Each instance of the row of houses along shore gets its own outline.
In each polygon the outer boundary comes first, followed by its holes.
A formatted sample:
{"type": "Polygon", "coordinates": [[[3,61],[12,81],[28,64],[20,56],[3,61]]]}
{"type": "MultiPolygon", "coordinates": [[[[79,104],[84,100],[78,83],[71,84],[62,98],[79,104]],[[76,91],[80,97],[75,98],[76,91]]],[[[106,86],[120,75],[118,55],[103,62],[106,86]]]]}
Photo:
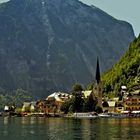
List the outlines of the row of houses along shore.
{"type": "MultiPolygon", "coordinates": [[[[46,99],[42,100],[35,101],[29,102],[24,102],[22,107],[20,108],[20,112],[17,111],[19,110],[15,110],[12,114],[9,106],[5,106],[4,109],[4,115],[6,115],[6,116],[11,114],[12,115],[27,116],[32,116],[30,115],[39,116],[49,116],[47,117],[53,116],[51,117],[58,116],[62,116],[63,114],[63,112],[61,110],[61,105],[73,96],[67,93],[57,92],[55,92],[47,97],[46,99]]],[[[140,114],[140,92],[139,90],[130,93],[126,92],[126,87],[124,86],[120,87],[122,88],[121,92],[123,95],[122,99],[120,101],[119,97],[117,97],[110,99],[106,98],[102,98],[102,109],[104,113],[119,113],[130,114],[131,112],[131,115],[135,114],[140,114]]],[[[88,91],[82,91],[83,95],[84,93],[84,98],[88,98],[92,93],[92,91],[90,90],[88,91]]]]}
{"type": "MultiPolygon", "coordinates": [[[[90,96],[91,96],[95,99],[96,97],[98,106],[102,109],[102,112],[107,114],[112,113],[122,114],[126,114],[129,116],[136,116],[140,117],[140,90],[137,90],[133,92],[127,92],[127,87],[125,86],[121,86],[121,90],[120,93],[122,98],[120,100],[120,97],[116,97],[111,99],[102,97],[102,84],[101,80],[100,75],[99,61],[97,59],[96,76],[96,83],[93,89],[94,90],[85,91],[81,91],[84,96],[82,97],[86,99],[90,96]]],[[[17,116],[41,116],[54,117],[59,116],[57,117],[64,116],[64,112],[61,111],[61,106],[71,98],[72,98],[73,95],[67,93],[59,92],[55,92],[47,97],[46,99],[42,100],[35,101],[29,102],[24,102],[22,107],[17,109],[13,109],[12,107],[6,106],[4,108],[4,112],[0,114],[2,116],[10,116],[8,115],[17,116]]]]}

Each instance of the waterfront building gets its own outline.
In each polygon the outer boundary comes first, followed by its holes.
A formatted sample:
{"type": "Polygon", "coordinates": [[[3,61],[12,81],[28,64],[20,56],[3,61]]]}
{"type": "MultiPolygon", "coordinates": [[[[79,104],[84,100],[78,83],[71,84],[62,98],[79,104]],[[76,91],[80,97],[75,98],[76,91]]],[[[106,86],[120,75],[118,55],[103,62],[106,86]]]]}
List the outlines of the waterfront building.
{"type": "Polygon", "coordinates": [[[35,112],[36,110],[36,102],[32,101],[34,102],[31,102],[30,107],[30,112],[35,112]]]}
{"type": "Polygon", "coordinates": [[[39,100],[38,102],[37,100],[36,106],[37,112],[45,113],[49,113],[50,112],[48,104],[49,103],[45,100],[39,100]]]}
{"type": "Polygon", "coordinates": [[[6,112],[9,112],[9,106],[6,105],[4,108],[5,113],[6,112]]]}
{"type": "Polygon", "coordinates": [[[49,102],[51,103],[47,105],[50,107],[48,108],[52,108],[51,111],[52,112],[56,111],[54,112],[60,112],[60,109],[63,103],[67,101],[67,100],[71,98],[71,95],[67,93],[61,92],[56,92],[50,95],[45,99],[49,102]],[[51,104],[53,105],[50,105],[51,104]]]}
{"type": "Polygon", "coordinates": [[[36,102],[24,102],[21,110],[23,112],[34,112],[36,109],[36,102]]]}
{"type": "Polygon", "coordinates": [[[22,112],[30,112],[30,107],[31,103],[29,102],[24,102],[22,108],[22,112]]]}
{"type": "Polygon", "coordinates": [[[110,113],[115,111],[115,105],[116,101],[112,100],[108,101],[104,101],[103,104],[103,112],[110,112],[110,113]]]}
{"type": "Polygon", "coordinates": [[[58,113],[60,112],[61,105],[70,98],[72,97],[69,95],[70,94],[60,92],[56,92],[48,96],[45,100],[41,100],[37,102],[36,107],[37,107],[37,111],[40,112],[47,114],[58,113]]]}
{"type": "Polygon", "coordinates": [[[126,111],[133,111],[140,110],[140,93],[132,92],[134,93],[130,93],[124,101],[124,107],[126,111]]]}
{"type": "Polygon", "coordinates": [[[51,100],[49,99],[53,98],[57,101],[59,102],[63,102],[69,99],[70,97],[71,99],[71,95],[70,95],[67,93],[60,92],[56,92],[52,94],[47,97],[46,100],[51,100]]]}
{"type": "Polygon", "coordinates": [[[115,105],[115,112],[119,113],[124,112],[125,108],[124,110],[124,102],[122,101],[117,101],[115,105]]]}

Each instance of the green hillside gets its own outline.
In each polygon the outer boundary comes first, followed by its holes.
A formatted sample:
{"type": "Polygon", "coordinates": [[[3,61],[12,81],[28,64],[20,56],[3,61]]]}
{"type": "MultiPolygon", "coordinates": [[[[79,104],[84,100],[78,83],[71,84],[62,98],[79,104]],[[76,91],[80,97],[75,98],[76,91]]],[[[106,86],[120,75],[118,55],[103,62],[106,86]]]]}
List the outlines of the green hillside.
{"type": "Polygon", "coordinates": [[[112,69],[111,69],[104,74],[103,74],[102,78],[104,86],[104,92],[107,93],[111,93],[115,95],[119,92],[121,86],[123,85],[127,86],[128,90],[135,90],[140,89],[140,34],[139,37],[134,39],[134,40],[130,45],[128,49],[124,55],[121,58],[115,65],[113,65],[112,69]]]}

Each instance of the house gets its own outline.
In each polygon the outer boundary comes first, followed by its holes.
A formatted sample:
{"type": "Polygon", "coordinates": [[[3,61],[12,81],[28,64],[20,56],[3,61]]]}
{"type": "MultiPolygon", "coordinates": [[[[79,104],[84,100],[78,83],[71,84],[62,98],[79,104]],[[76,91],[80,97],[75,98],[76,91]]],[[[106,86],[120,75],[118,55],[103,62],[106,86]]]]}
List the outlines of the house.
{"type": "Polygon", "coordinates": [[[87,98],[92,94],[92,90],[85,90],[87,91],[82,91],[82,93],[83,93],[85,98],[87,98]]]}
{"type": "Polygon", "coordinates": [[[36,109],[36,102],[24,102],[21,110],[23,111],[21,112],[34,112],[36,109]]]}
{"type": "Polygon", "coordinates": [[[121,90],[126,91],[127,89],[127,87],[125,86],[121,86],[121,90]]]}
{"type": "Polygon", "coordinates": [[[103,112],[111,112],[109,113],[114,112],[115,112],[115,105],[116,101],[112,100],[108,100],[110,101],[104,101],[103,104],[103,112]]]}
{"type": "Polygon", "coordinates": [[[31,102],[30,106],[30,110],[31,112],[35,112],[36,110],[36,102],[31,102]]]}
{"type": "Polygon", "coordinates": [[[46,100],[41,100],[37,101],[36,106],[38,112],[41,112],[47,114],[55,113],[59,113],[60,112],[60,108],[62,104],[70,98],[72,97],[69,95],[70,94],[60,92],[56,92],[52,94],[47,97],[46,100]]]}
{"type": "Polygon", "coordinates": [[[55,100],[59,102],[63,102],[69,99],[70,97],[71,99],[71,95],[67,94],[69,93],[56,92],[52,94],[47,97],[46,100],[50,100],[52,98],[56,99],[55,100]]]}
{"type": "Polygon", "coordinates": [[[24,102],[21,110],[23,111],[21,112],[30,112],[30,107],[31,103],[29,102],[24,102]]]}
{"type": "Polygon", "coordinates": [[[6,112],[9,112],[9,106],[6,105],[4,108],[5,113],[6,112]]]}
{"type": "Polygon", "coordinates": [[[135,111],[140,110],[140,96],[139,92],[132,92],[134,93],[130,93],[126,99],[124,101],[124,106],[126,111],[135,111]]]}
{"type": "Polygon", "coordinates": [[[47,97],[46,99],[49,112],[55,112],[53,111],[57,112],[60,112],[61,105],[66,101],[71,98],[71,95],[70,95],[66,93],[58,92],[56,92],[52,94],[47,97]]]}
{"type": "Polygon", "coordinates": [[[124,112],[124,102],[122,101],[117,101],[115,105],[115,112],[119,113],[124,112]]]}
{"type": "Polygon", "coordinates": [[[49,113],[49,109],[47,108],[49,108],[47,100],[39,100],[38,102],[37,100],[36,107],[37,112],[46,113],[46,114],[49,113]]]}

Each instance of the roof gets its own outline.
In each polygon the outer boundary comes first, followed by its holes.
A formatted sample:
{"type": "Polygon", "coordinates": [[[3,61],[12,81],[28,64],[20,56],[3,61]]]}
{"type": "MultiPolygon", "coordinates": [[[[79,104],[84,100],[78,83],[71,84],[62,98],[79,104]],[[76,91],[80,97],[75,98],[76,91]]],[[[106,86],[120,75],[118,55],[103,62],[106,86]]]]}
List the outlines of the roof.
{"type": "Polygon", "coordinates": [[[92,92],[92,90],[88,90],[86,91],[82,91],[82,92],[84,95],[86,99],[89,95],[90,97],[90,95],[92,92]]]}
{"type": "Polygon", "coordinates": [[[9,106],[5,106],[4,109],[6,111],[10,110],[9,109],[9,106]]]}
{"type": "Polygon", "coordinates": [[[31,104],[31,105],[35,106],[37,102],[36,101],[32,101],[31,104]]]}
{"type": "Polygon", "coordinates": [[[119,101],[119,97],[115,97],[114,99],[113,97],[113,101],[119,101]]]}
{"type": "Polygon", "coordinates": [[[54,97],[56,101],[62,101],[64,99],[68,98],[70,95],[67,93],[56,92],[52,94],[47,97],[46,100],[48,100],[48,99],[53,97],[53,99],[54,97]]]}
{"type": "Polygon", "coordinates": [[[115,105],[116,101],[108,101],[109,108],[110,107],[115,107],[115,105]]]}
{"type": "Polygon", "coordinates": [[[140,92],[140,90],[136,90],[132,92],[129,93],[134,94],[139,94],[140,92]]]}
{"type": "Polygon", "coordinates": [[[140,99],[140,96],[138,94],[134,94],[130,96],[127,96],[126,101],[130,99],[140,99]]]}
{"type": "Polygon", "coordinates": [[[23,105],[24,107],[28,107],[32,104],[29,102],[24,102],[23,105]]]}
{"type": "Polygon", "coordinates": [[[121,86],[121,89],[126,90],[128,88],[125,86],[121,86]]]}

